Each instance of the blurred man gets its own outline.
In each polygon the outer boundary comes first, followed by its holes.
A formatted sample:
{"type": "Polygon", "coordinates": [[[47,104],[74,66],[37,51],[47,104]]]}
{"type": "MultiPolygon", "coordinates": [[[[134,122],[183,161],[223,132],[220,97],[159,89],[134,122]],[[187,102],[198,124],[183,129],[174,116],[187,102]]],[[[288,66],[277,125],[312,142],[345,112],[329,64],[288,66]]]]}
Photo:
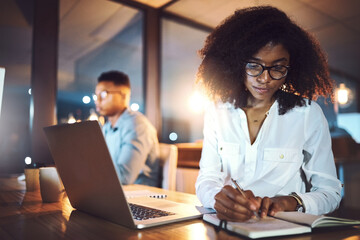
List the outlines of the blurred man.
{"type": "Polygon", "coordinates": [[[131,91],[129,77],[125,74],[118,71],[103,72],[99,77],[94,96],[97,112],[107,118],[107,120],[103,127],[103,132],[111,155],[114,162],[120,173],[120,180],[122,184],[141,184],[153,186],[158,186],[159,178],[158,174],[159,170],[159,164],[158,160],[159,152],[159,145],[156,130],[145,116],[139,112],[134,112],[129,109],[129,103],[131,91]]]}

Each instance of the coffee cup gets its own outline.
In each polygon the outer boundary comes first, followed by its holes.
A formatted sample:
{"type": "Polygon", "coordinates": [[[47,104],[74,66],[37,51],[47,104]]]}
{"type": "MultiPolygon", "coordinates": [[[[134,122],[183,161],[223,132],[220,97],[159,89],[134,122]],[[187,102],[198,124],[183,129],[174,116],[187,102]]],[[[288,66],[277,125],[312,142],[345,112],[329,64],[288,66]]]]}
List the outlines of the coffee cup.
{"type": "Polygon", "coordinates": [[[24,170],[26,187],[26,191],[30,192],[35,191],[39,189],[39,168],[25,168],[24,170]]]}
{"type": "Polygon", "coordinates": [[[61,200],[63,196],[64,192],[64,187],[55,167],[43,167],[39,168],[39,175],[40,191],[43,203],[44,202],[50,203],[53,202],[57,202],[61,200]]]}

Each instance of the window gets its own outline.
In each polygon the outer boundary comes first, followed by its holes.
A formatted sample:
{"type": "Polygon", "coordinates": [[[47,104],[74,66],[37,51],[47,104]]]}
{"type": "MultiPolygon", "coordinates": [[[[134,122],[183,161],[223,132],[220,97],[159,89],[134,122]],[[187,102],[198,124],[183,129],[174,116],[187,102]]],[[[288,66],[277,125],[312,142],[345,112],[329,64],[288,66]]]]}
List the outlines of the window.
{"type": "Polygon", "coordinates": [[[24,160],[30,151],[29,109],[31,96],[29,94],[31,74],[32,32],[33,1],[16,1],[11,0],[7,1],[1,1],[0,6],[0,53],[0,66],[6,68],[5,80],[0,120],[0,173],[22,173],[25,164],[24,160]]]}
{"type": "Polygon", "coordinates": [[[198,67],[200,64],[201,60],[197,53],[202,47],[206,37],[209,33],[195,28],[180,24],[168,19],[162,19],[162,50],[161,83],[161,101],[162,123],[162,132],[161,141],[166,142],[192,142],[202,138],[203,119],[203,115],[198,101],[191,101],[196,97],[195,93],[196,89],[195,84],[195,79],[198,67]],[[200,107],[199,111],[192,111],[192,109],[200,107]]]}
{"type": "Polygon", "coordinates": [[[58,91],[57,106],[58,122],[67,122],[70,115],[79,120],[87,119],[95,107],[94,101],[91,97],[97,83],[98,76],[103,72],[113,70],[122,71],[128,75],[130,79],[132,88],[131,103],[137,103],[139,106],[139,111],[144,111],[143,85],[143,13],[140,11],[114,2],[101,0],[96,0],[92,1],[60,1],[60,20],[58,72],[58,91]]]}

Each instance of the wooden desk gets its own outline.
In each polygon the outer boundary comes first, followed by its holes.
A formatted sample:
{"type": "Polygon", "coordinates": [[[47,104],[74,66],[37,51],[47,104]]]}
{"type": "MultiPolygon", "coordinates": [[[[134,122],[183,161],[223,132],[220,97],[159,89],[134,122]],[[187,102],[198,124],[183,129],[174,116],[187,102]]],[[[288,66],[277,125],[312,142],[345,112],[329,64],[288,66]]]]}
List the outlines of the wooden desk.
{"type": "MultiPolygon", "coordinates": [[[[156,240],[161,239],[194,239],[198,240],[205,239],[242,239],[241,237],[230,235],[224,231],[216,232],[212,226],[204,223],[201,219],[187,221],[141,230],[132,230],[86,214],[73,209],[66,197],[61,202],[55,203],[42,203],[39,191],[33,192],[26,192],[24,182],[18,182],[16,177],[8,178],[0,177],[0,239],[35,239],[39,240],[46,239],[74,239],[78,240],[85,239],[148,239],[156,240]]],[[[330,230],[303,235],[288,237],[284,237],[281,239],[300,239],[313,240],[322,239],[326,240],[337,239],[360,239],[360,228],[354,228],[330,230]]],[[[198,201],[194,195],[187,194],[145,187],[153,191],[158,191],[168,194],[169,199],[175,201],[189,203],[198,201]]],[[[144,187],[137,185],[127,186],[125,190],[135,190],[144,187]]]]}

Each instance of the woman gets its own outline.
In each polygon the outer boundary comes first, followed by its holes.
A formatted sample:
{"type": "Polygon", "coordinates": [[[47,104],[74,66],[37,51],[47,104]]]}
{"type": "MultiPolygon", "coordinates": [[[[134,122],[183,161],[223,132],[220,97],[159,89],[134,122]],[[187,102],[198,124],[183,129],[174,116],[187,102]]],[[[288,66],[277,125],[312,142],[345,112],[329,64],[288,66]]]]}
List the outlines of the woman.
{"type": "Polygon", "coordinates": [[[244,221],[259,213],[261,217],[274,214],[279,211],[300,211],[313,214],[323,214],[331,212],[337,208],[341,199],[341,184],[337,178],[327,122],[320,107],[313,101],[317,96],[332,97],[333,86],[329,76],[325,57],[316,41],[306,32],[294,23],[280,10],[269,6],[244,9],[237,11],[214,30],[208,37],[204,47],[200,52],[203,60],[199,68],[198,80],[205,88],[213,101],[207,109],[204,125],[204,141],[199,174],[196,184],[197,195],[204,206],[214,208],[221,220],[244,221]],[[232,184],[231,178],[245,190],[245,198],[232,184]]]}

